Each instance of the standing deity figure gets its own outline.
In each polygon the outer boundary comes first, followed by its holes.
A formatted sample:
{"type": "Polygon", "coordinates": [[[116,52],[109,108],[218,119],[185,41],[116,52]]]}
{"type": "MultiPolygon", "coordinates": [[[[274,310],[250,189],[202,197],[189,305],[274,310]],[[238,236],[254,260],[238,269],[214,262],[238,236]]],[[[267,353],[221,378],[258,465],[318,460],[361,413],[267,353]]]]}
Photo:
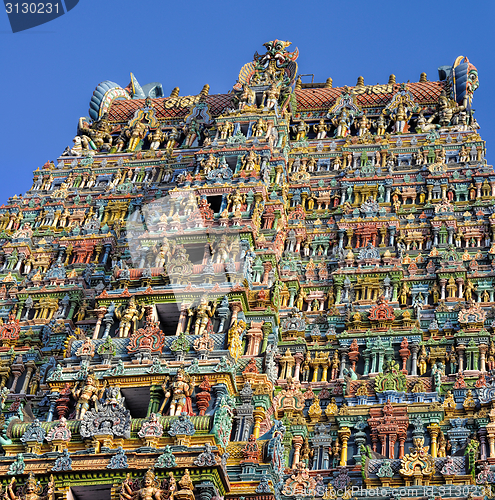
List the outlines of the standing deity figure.
{"type": "Polygon", "coordinates": [[[229,252],[230,246],[225,235],[222,235],[219,242],[215,245],[214,250],[214,258],[216,264],[222,262],[226,263],[229,259],[229,252]]]}
{"type": "Polygon", "coordinates": [[[356,126],[358,132],[358,136],[361,137],[367,134],[368,133],[371,126],[371,122],[367,117],[365,113],[359,118],[357,125],[356,126]]]}
{"type": "Polygon", "coordinates": [[[301,371],[303,382],[308,382],[309,380],[311,361],[312,360],[310,351],[306,351],[305,359],[304,360],[301,366],[301,371]]]}
{"type": "Polygon", "coordinates": [[[170,398],[170,403],[169,416],[178,416],[185,412],[192,415],[192,409],[190,397],[194,389],[194,378],[188,377],[184,371],[180,368],[178,371],[174,381],[168,387],[165,383],[163,387],[165,394],[165,399],[160,410],[162,412],[166,403],[170,398]]]}
{"type": "Polygon", "coordinates": [[[391,114],[391,118],[394,123],[393,130],[396,133],[404,133],[406,125],[412,113],[407,109],[401,101],[397,107],[394,113],[391,114]]]}
{"type": "Polygon", "coordinates": [[[136,325],[137,321],[143,317],[145,309],[142,307],[140,312],[138,311],[134,297],[131,298],[126,308],[123,312],[121,310],[122,306],[119,307],[115,312],[116,317],[120,320],[119,333],[119,337],[127,337],[130,332],[132,327],[136,330],[136,325]]]}
{"type": "Polygon", "coordinates": [[[150,149],[155,150],[159,149],[160,145],[164,138],[164,134],[159,127],[154,130],[150,131],[149,136],[148,134],[148,139],[150,143],[150,149]]]}
{"type": "Polygon", "coordinates": [[[336,117],[332,119],[332,123],[336,126],[335,137],[346,137],[349,133],[350,128],[353,122],[353,118],[349,111],[345,108],[343,108],[340,114],[336,117]]]}
{"type": "Polygon", "coordinates": [[[223,140],[228,139],[226,138],[231,137],[234,130],[234,123],[232,122],[226,121],[223,123],[218,124],[217,128],[219,133],[220,133],[220,139],[223,140]]]}
{"type": "Polygon", "coordinates": [[[231,204],[231,212],[234,213],[239,210],[240,212],[242,205],[245,201],[245,197],[238,189],[231,193],[228,197],[228,199],[231,204]]]}
{"type": "Polygon", "coordinates": [[[201,297],[200,302],[196,309],[196,319],[194,329],[194,334],[201,336],[204,332],[208,323],[209,319],[214,315],[216,308],[216,303],[213,304],[213,306],[210,306],[208,301],[206,295],[201,297]]]}
{"type": "Polygon", "coordinates": [[[403,283],[399,294],[400,302],[401,305],[404,306],[406,305],[408,295],[410,295],[410,290],[408,285],[406,284],[408,283],[403,283]]]}
{"type": "Polygon", "coordinates": [[[139,143],[145,136],[148,129],[148,126],[142,122],[137,122],[133,127],[130,134],[130,138],[128,148],[129,151],[135,151],[139,143]]]}
{"type": "Polygon", "coordinates": [[[259,158],[256,153],[252,150],[248,153],[249,154],[244,155],[241,165],[241,169],[247,171],[254,171],[259,169],[259,158]]]}
{"type": "Polygon", "coordinates": [[[378,120],[375,120],[373,124],[376,130],[376,135],[383,136],[385,133],[388,125],[387,120],[385,115],[385,111],[382,111],[382,112],[377,119],[378,120]]]}
{"type": "Polygon", "coordinates": [[[200,135],[200,127],[197,121],[193,118],[184,128],[184,133],[187,135],[182,147],[189,148],[193,147],[194,142],[200,135]]]}
{"type": "Polygon", "coordinates": [[[296,135],[295,139],[296,141],[300,141],[306,139],[306,135],[308,130],[310,128],[308,124],[301,120],[298,124],[292,127],[293,131],[296,135]]]}
{"type": "Polygon", "coordinates": [[[319,140],[325,139],[327,135],[327,133],[330,129],[330,126],[326,125],[325,126],[325,121],[322,117],[319,122],[318,124],[313,125],[313,130],[316,134],[316,139],[319,140]]]}
{"type": "Polygon", "coordinates": [[[166,149],[169,150],[173,150],[180,136],[180,134],[179,130],[175,127],[173,127],[171,131],[168,132],[167,136],[167,140],[166,149]]]}
{"type": "Polygon", "coordinates": [[[340,361],[338,356],[338,352],[339,351],[335,350],[332,358],[329,363],[331,367],[331,379],[334,380],[338,377],[339,373],[340,361]]]}
{"type": "Polygon", "coordinates": [[[278,84],[272,83],[268,89],[264,93],[263,97],[267,110],[277,109],[278,105],[278,100],[280,96],[280,88],[278,84]]]}
{"type": "Polygon", "coordinates": [[[420,376],[422,376],[426,373],[427,369],[427,361],[428,355],[424,346],[424,344],[421,348],[420,354],[419,354],[417,363],[420,376]]]}
{"type": "Polygon", "coordinates": [[[203,170],[203,173],[206,174],[217,168],[219,160],[219,159],[214,156],[214,155],[210,153],[207,159],[205,159],[201,160],[200,165],[203,170]]]}
{"type": "Polygon", "coordinates": [[[267,125],[266,121],[262,118],[260,117],[257,122],[253,125],[253,130],[255,138],[256,137],[260,137],[264,136],[267,132],[267,125]]]}
{"type": "Polygon", "coordinates": [[[77,402],[76,407],[76,419],[83,419],[84,415],[90,409],[90,404],[95,402],[102,397],[105,389],[105,384],[101,389],[99,383],[92,374],[88,374],[84,382],[79,382],[72,390],[72,395],[77,402]],[[78,387],[80,383],[82,387],[78,387]]]}
{"type": "Polygon", "coordinates": [[[472,292],[476,290],[476,288],[472,281],[468,279],[466,285],[464,292],[464,296],[466,301],[470,301],[473,297],[473,293],[472,292]]]}

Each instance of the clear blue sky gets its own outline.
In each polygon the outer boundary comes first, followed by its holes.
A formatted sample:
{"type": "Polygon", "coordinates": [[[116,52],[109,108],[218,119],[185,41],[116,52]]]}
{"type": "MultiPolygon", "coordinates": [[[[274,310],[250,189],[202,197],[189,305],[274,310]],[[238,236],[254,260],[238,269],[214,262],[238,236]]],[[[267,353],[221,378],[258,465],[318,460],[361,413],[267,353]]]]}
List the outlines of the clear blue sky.
{"type": "Polygon", "coordinates": [[[78,5],[67,14],[49,23],[25,32],[12,34],[6,13],[0,11],[0,46],[2,118],[0,122],[0,204],[13,194],[24,193],[32,185],[32,171],[48,160],[55,160],[73,140],[79,116],[86,116],[92,92],[99,82],[108,79],[125,87],[129,82],[129,71],[133,72],[141,84],[160,80],[166,93],[178,85],[182,95],[197,94],[205,83],[210,84],[210,93],[227,92],[235,82],[241,65],[252,60],[255,51],[263,52],[262,43],[275,38],[292,41],[299,49],[299,73],[315,73],[315,81],[322,81],[331,76],[335,86],[355,84],[361,74],[367,84],[387,83],[389,74],[395,73],[398,81],[417,81],[422,70],[428,73],[428,79],[437,79],[437,66],[453,63],[458,54],[466,56],[478,67],[480,83],[473,102],[482,136],[488,143],[488,162],[494,162],[491,145],[495,145],[494,101],[495,77],[494,25],[495,1],[417,0],[408,2],[371,0],[338,1],[248,1],[80,0],[78,5]]]}

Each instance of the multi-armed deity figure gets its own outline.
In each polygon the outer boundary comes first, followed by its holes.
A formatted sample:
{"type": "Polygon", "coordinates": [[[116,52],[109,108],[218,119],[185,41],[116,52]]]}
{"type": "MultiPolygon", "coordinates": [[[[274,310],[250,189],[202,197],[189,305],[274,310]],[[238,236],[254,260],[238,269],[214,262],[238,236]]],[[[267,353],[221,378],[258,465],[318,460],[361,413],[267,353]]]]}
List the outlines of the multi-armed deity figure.
{"type": "Polygon", "coordinates": [[[147,470],[141,483],[141,489],[133,490],[131,486],[132,482],[129,474],[127,474],[127,479],[123,482],[120,494],[120,500],[162,500],[162,495],[163,491],[159,488],[159,483],[156,478],[155,475],[151,469],[147,470]]]}
{"type": "Polygon", "coordinates": [[[43,495],[42,488],[36,480],[32,472],[31,471],[26,481],[24,488],[24,494],[20,495],[13,490],[16,483],[16,478],[13,476],[7,487],[5,494],[6,500],[55,500],[55,491],[53,474],[50,476],[50,480],[47,485],[43,495]]]}

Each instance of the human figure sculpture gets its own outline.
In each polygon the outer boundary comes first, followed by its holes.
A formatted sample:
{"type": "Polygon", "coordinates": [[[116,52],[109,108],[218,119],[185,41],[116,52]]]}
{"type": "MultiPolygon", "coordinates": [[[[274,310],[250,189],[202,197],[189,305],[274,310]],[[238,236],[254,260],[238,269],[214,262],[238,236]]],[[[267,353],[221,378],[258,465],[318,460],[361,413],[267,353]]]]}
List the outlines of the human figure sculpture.
{"type": "Polygon", "coordinates": [[[292,127],[295,134],[295,139],[296,141],[300,141],[306,138],[307,131],[309,130],[309,125],[305,123],[305,122],[301,120],[297,125],[292,127]]]}
{"type": "Polygon", "coordinates": [[[92,374],[88,374],[85,381],[82,384],[82,386],[78,387],[79,383],[73,388],[72,393],[77,402],[76,407],[76,419],[80,419],[82,420],[86,412],[90,409],[90,405],[102,397],[105,389],[105,384],[101,389],[98,382],[92,374]]]}
{"type": "Polygon", "coordinates": [[[131,479],[130,474],[127,474],[127,479],[123,482],[120,494],[120,500],[161,500],[162,490],[158,488],[158,482],[155,477],[155,475],[150,468],[145,474],[142,483],[142,487],[136,491],[131,488],[131,479]]]}
{"type": "Polygon", "coordinates": [[[244,156],[242,160],[241,167],[242,170],[250,172],[251,171],[255,171],[259,170],[259,158],[256,153],[252,150],[244,156]]]}
{"type": "Polygon", "coordinates": [[[394,123],[394,127],[393,129],[395,133],[404,133],[408,121],[411,115],[411,113],[405,105],[401,101],[397,107],[394,113],[391,114],[391,118],[394,123]]]}
{"type": "Polygon", "coordinates": [[[149,132],[148,139],[150,143],[150,149],[155,150],[159,149],[160,145],[164,138],[164,134],[159,127],[149,132]]]}
{"type": "Polygon", "coordinates": [[[353,122],[353,118],[349,111],[344,107],[338,117],[332,119],[332,122],[336,127],[335,137],[346,137],[348,134],[351,126],[353,122]]]}
{"type": "Polygon", "coordinates": [[[425,374],[427,370],[427,358],[428,356],[426,350],[424,346],[422,346],[421,349],[420,353],[418,357],[418,361],[417,364],[419,373],[421,376],[425,374]]]}
{"type": "Polygon", "coordinates": [[[144,305],[139,312],[136,305],[135,298],[132,296],[127,306],[123,312],[121,310],[121,306],[115,310],[115,314],[120,321],[119,332],[118,336],[122,338],[128,336],[132,328],[136,328],[136,322],[142,318],[144,314],[145,310],[144,305]]]}
{"type": "Polygon", "coordinates": [[[325,119],[321,118],[318,124],[313,125],[313,130],[316,134],[316,138],[317,140],[321,140],[326,138],[327,134],[331,127],[325,124],[325,119]]]}
{"type": "Polygon", "coordinates": [[[243,89],[239,97],[239,102],[238,109],[241,110],[248,106],[253,106],[255,103],[256,94],[255,93],[247,84],[243,84],[243,89]]]}
{"type": "Polygon", "coordinates": [[[383,112],[381,113],[376,121],[374,121],[374,126],[376,130],[376,135],[380,136],[384,135],[388,125],[385,113],[385,111],[381,111],[383,112]]]}
{"type": "Polygon", "coordinates": [[[5,497],[9,500],[32,500],[55,500],[54,485],[54,479],[52,474],[50,477],[50,481],[48,482],[46,495],[40,495],[41,489],[32,472],[31,471],[26,481],[24,495],[21,497],[16,495],[14,491],[14,486],[16,483],[15,477],[13,477],[7,487],[6,493],[5,497]]]}
{"type": "Polygon", "coordinates": [[[280,94],[280,86],[276,83],[272,83],[268,89],[264,92],[265,107],[269,110],[273,109],[277,109],[278,105],[278,101],[280,94]]]}
{"type": "Polygon", "coordinates": [[[370,121],[367,117],[365,113],[359,118],[357,125],[356,126],[358,132],[358,136],[361,137],[367,134],[368,133],[371,126],[371,122],[370,121]]]}
{"type": "Polygon", "coordinates": [[[200,133],[200,127],[197,121],[193,118],[190,123],[186,125],[184,129],[186,136],[183,147],[189,148],[193,147],[194,141],[199,137],[200,133]]]}
{"type": "Polygon", "coordinates": [[[266,121],[262,118],[260,117],[257,122],[253,125],[253,128],[254,136],[259,138],[265,135],[267,131],[267,126],[266,121]]]}
{"type": "Polygon", "coordinates": [[[200,300],[200,302],[196,309],[196,319],[194,327],[194,334],[200,336],[202,335],[208,323],[208,320],[214,315],[216,308],[216,302],[211,307],[209,304],[206,296],[203,296],[200,300]]]}
{"type": "Polygon", "coordinates": [[[132,128],[130,134],[130,138],[128,146],[128,151],[135,151],[139,143],[145,136],[148,129],[147,125],[141,122],[137,122],[132,128]]]}
{"type": "Polygon", "coordinates": [[[165,400],[162,406],[161,411],[162,411],[167,401],[170,399],[170,403],[169,416],[176,416],[181,415],[182,412],[186,411],[186,413],[192,413],[192,409],[190,399],[190,397],[194,389],[194,378],[190,378],[190,382],[187,381],[185,372],[181,369],[179,369],[174,381],[170,385],[165,387],[165,400]],[[189,397],[189,405],[187,405],[189,397]]]}

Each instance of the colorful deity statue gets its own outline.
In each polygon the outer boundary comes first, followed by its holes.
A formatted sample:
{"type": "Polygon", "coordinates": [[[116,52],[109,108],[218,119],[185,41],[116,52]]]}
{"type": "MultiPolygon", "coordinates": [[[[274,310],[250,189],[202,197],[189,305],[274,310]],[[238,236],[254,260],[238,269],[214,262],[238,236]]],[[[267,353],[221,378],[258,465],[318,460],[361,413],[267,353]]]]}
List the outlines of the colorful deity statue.
{"type": "Polygon", "coordinates": [[[192,410],[190,397],[194,389],[194,379],[189,376],[181,369],[179,369],[173,382],[165,386],[165,401],[170,400],[169,416],[179,416],[184,411],[191,415],[192,410]]]}
{"type": "Polygon", "coordinates": [[[88,375],[85,380],[78,383],[72,390],[72,396],[77,400],[76,409],[76,419],[83,419],[85,414],[90,408],[91,404],[95,404],[102,396],[105,389],[105,384],[101,387],[99,383],[93,375],[89,374],[88,375]]]}

